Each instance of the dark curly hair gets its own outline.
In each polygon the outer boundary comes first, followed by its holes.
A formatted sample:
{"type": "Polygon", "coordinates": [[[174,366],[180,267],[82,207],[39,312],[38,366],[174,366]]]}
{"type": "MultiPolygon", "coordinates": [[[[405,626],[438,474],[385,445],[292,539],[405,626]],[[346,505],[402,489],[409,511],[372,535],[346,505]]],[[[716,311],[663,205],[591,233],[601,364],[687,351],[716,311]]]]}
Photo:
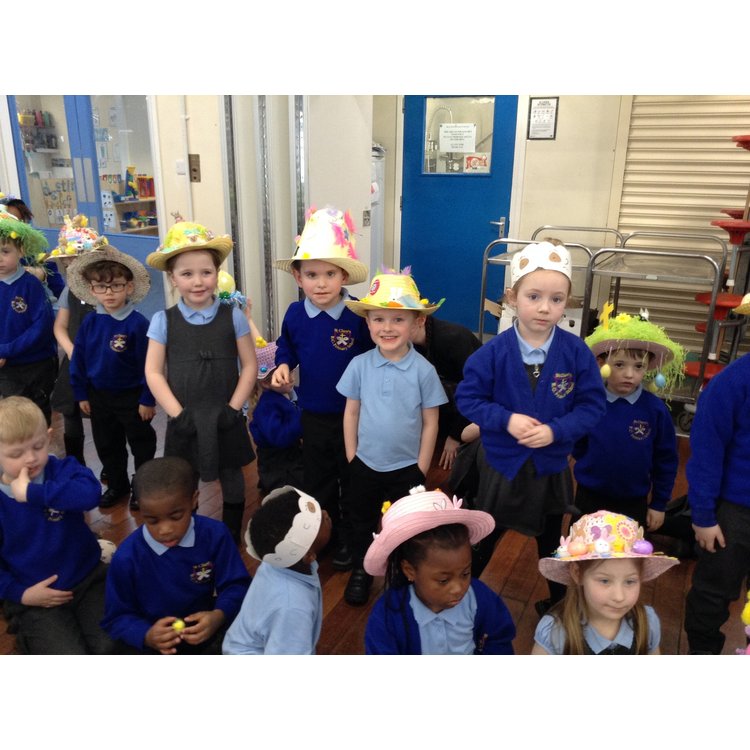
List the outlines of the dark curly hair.
{"type": "Polygon", "coordinates": [[[171,456],[152,459],[141,465],[135,473],[133,484],[134,494],[141,500],[157,495],[167,494],[192,497],[198,487],[198,475],[189,462],[180,457],[171,456]]]}
{"type": "Polygon", "coordinates": [[[278,544],[286,537],[295,517],[299,512],[299,493],[293,490],[288,490],[272,497],[264,502],[262,506],[254,513],[249,527],[250,539],[253,547],[260,558],[269,553],[274,552],[278,544]]]}

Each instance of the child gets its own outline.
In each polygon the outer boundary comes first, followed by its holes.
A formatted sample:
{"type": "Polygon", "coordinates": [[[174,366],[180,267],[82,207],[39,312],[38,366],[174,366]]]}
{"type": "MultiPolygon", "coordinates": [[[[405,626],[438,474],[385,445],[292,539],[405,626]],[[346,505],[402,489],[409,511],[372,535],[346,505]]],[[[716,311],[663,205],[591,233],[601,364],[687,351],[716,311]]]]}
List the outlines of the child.
{"type": "Polygon", "coordinates": [[[582,514],[592,513],[602,507],[629,516],[652,532],[660,528],[664,520],[666,507],[671,498],[679,461],[674,426],[668,409],[660,398],[642,387],[644,376],[651,372],[650,390],[672,385],[683,376],[684,349],[669,339],[664,330],[645,319],[623,313],[612,319],[605,313],[602,322],[586,340],[600,365],[606,388],[607,412],[598,425],[574,446],[573,455],[576,460],[574,475],[577,483],[576,506],[582,514]]]}
{"type": "Polygon", "coordinates": [[[271,379],[275,387],[291,384],[291,372],[299,365],[298,405],[302,409],[304,490],[317,499],[333,520],[334,546],[333,567],[339,570],[349,570],[352,566],[351,554],[345,542],[347,519],[341,516],[340,505],[347,492],[349,469],[344,446],[343,421],[345,398],[336,391],[336,384],[354,356],[373,348],[364,320],[348,310],[344,303],[351,298],[343,284],[364,282],[367,278],[368,268],[356,258],[354,225],[350,215],[333,208],[308,211],[306,223],[292,258],[274,262],[277,268],[292,273],[306,299],[290,304],[284,318],[275,359],[277,367],[271,379]]]}
{"type": "MultiPolygon", "coordinates": [[[[70,361],[73,350],[73,342],[84,317],[95,311],[96,307],[77,298],[66,284],[59,296],[53,331],[58,345],[64,352],[51,398],[52,409],[63,415],[63,438],[66,455],[74,457],[85,466],[84,451],[85,436],[82,415],[77,401],[74,397],[70,382],[70,361]]],[[[58,275],[62,278],[70,264],[80,255],[107,245],[107,239],[89,227],[87,217],[78,214],[72,220],[66,215],[58,237],[58,245],[50,254],[50,258],[58,265],[58,275]]],[[[107,476],[102,472],[99,479],[107,476]]]]}
{"type": "Polygon", "coordinates": [[[219,654],[224,633],[238,612],[249,583],[249,576],[236,547],[225,525],[213,519],[194,514],[198,500],[197,476],[188,462],[178,457],[165,457],[151,460],[142,465],[135,474],[134,487],[139,499],[143,525],[128,536],[113,556],[106,587],[106,609],[102,625],[118,644],[122,653],[200,654],[219,654]]]}
{"type": "Polygon", "coordinates": [[[562,539],[554,557],[539,560],[539,570],[547,578],[567,586],[565,598],[541,618],[535,633],[534,655],[587,654],[659,654],[660,622],[653,608],[638,603],[641,584],[657,577],[680,561],[675,558],[654,554],[652,545],[643,538],[643,529],[632,519],[620,514],[602,510],[582,517],[572,525],[567,539],[562,539]]]}
{"type": "MultiPolygon", "coordinates": [[[[513,327],[496,336],[467,359],[463,381],[457,386],[456,399],[460,412],[479,427],[485,460],[480,472],[477,506],[491,513],[497,522],[495,532],[484,540],[477,551],[473,573],[477,577],[492,556],[493,547],[506,528],[536,537],[539,557],[551,554],[558,544],[563,515],[572,505],[572,482],[567,460],[575,442],[592,430],[606,412],[606,397],[595,358],[581,339],[556,325],[564,315],[571,284],[571,259],[565,246],[544,242],[527,246],[513,255],[510,266],[512,287],[506,291],[507,302],[517,310],[513,327]]],[[[551,599],[561,599],[565,589],[552,585],[551,599]]]]}
{"type": "Polygon", "coordinates": [[[376,275],[372,281],[368,295],[360,301],[346,301],[349,309],[366,318],[369,331],[376,348],[353,359],[336,387],[347,399],[344,417],[344,435],[347,458],[350,462],[350,486],[346,504],[351,526],[350,548],[354,565],[344,596],[348,604],[361,605],[367,601],[372,578],[364,570],[362,562],[378,522],[383,501],[406,494],[410,487],[423,483],[430,466],[438,431],[439,407],[448,401],[436,370],[413,346],[411,339],[417,327],[424,325],[425,316],[433,313],[443,303],[431,304],[422,298],[408,267],[400,275],[393,271],[376,275]]]}
{"type": "Polygon", "coordinates": [[[257,372],[255,352],[247,320],[238,306],[222,305],[215,295],[219,267],[232,250],[232,240],[228,235],[215,236],[202,225],[180,221],[170,229],[162,246],[146,258],[150,266],[167,272],[168,279],[181,296],[176,306],[154,315],[148,331],[149,343],[146,362],[147,382],[156,399],[168,415],[164,454],[187,458],[205,483],[219,479],[223,498],[223,519],[238,545],[245,505],[245,482],[242,468],[255,458],[242,409],[255,384],[257,372]]]}
{"type": "Polygon", "coordinates": [[[12,396],[0,400],[0,597],[5,601],[5,615],[11,629],[16,632],[19,650],[34,654],[105,654],[111,652],[111,642],[99,626],[104,607],[105,566],[100,560],[101,550],[96,537],[86,523],[84,512],[96,507],[100,490],[98,482],[90,470],[83,467],[73,458],[58,459],[48,454],[51,433],[40,408],[27,398],[12,396]]]}
{"type": "Polygon", "coordinates": [[[256,340],[256,356],[258,363],[257,385],[250,400],[255,402],[249,427],[257,453],[257,466],[260,490],[265,493],[286,485],[295,486],[303,482],[302,444],[302,426],[300,410],[291,398],[294,386],[290,383],[274,386],[271,377],[275,367],[275,354],[277,347],[275,342],[268,343],[259,336],[256,340]]]}
{"type": "Polygon", "coordinates": [[[331,533],[331,519],[315,499],[291,486],[284,486],[269,493],[249,524],[245,536],[248,554],[261,561],[238,616],[227,632],[223,646],[223,654],[314,654],[321,630],[322,618],[322,595],[316,556],[328,543],[331,533]]]}
{"type": "Polygon", "coordinates": [[[493,518],[487,513],[463,509],[461,500],[451,499],[440,491],[426,492],[421,485],[386,509],[382,519],[382,529],[368,549],[364,563],[369,575],[385,576],[385,592],[376,603],[367,622],[365,640],[366,654],[513,654],[514,623],[502,599],[482,582],[471,577],[471,546],[490,533],[494,526],[493,518]]]}
{"type": "Polygon", "coordinates": [[[720,629],[729,616],[729,604],[739,597],[750,568],[750,483],[747,478],[750,460],[750,357],[742,355],[713,377],[700,395],[690,433],[691,455],[687,463],[688,499],[692,514],[692,523],[700,550],[692,578],[692,586],[686,598],[685,625],[690,651],[694,654],[721,654],[726,636],[720,629]]]}
{"type": "MultiPolygon", "coordinates": [[[[110,508],[131,494],[128,472],[127,442],[133,454],[135,469],[154,457],[156,449],[156,434],[150,423],[155,414],[154,399],[145,381],[148,320],[134,308],[134,304],[145,297],[150,287],[150,279],[144,266],[135,259],[108,245],[80,256],[68,269],[68,284],[75,296],[96,307],[96,314],[85,317],[76,335],[70,367],[71,386],[82,413],[90,416],[95,446],[109,484],[99,503],[99,508],[110,508]]],[[[137,508],[137,500],[131,499],[131,508],[137,508]]]]}
{"type": "Polygon", "coordinates": [[[0,208],[0,398],[16,395],[27,396],[41,408],[49,425],[51,421],[50,395],[53,388],[58,367],[57,350],[53,333],[53,308],[42,284],[34,275],[27,273],[21,263],[23,257],[33,260],[48,245],[44,235],[0,208]]]}

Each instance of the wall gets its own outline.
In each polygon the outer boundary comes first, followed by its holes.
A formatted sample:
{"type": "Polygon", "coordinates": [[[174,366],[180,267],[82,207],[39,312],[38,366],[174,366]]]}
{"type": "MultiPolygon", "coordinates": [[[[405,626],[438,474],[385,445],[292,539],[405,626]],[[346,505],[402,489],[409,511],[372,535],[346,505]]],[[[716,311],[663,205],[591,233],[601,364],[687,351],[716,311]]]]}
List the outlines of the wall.
{"type": "Polygon", "coordinates": [[[373,140],[386,148],[385,163],[385,196],[383,201],[385,217],[384,238],[384,263],[391,267],[395,267],[398,255],[394,250],[396,239],[397,222],[400,225],[400,210],[397,210],[397,197],[400,192],[401,179],[398,171],[402,162],[398,159],[400,130],[398,126],[402,118],[400,96],[373,96],[373,140]]]}

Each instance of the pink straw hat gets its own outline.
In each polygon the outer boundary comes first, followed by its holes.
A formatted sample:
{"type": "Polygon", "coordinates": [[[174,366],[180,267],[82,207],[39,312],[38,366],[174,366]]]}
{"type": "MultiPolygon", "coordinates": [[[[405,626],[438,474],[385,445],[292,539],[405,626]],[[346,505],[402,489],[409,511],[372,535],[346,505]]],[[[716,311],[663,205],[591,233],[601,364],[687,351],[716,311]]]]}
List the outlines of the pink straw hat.
{"type": "Polygon", "coordinates": [[[630,558],[643,560],[641,580],[645,582],[654,579],[671,567],[679,563],[678,559],[653,552],[653,545],[644,538],[643,528],[632,518],[605,510],[600,510],[595,513],[584,515],[571,526],[569,536],[561,539],[561,543],[554,556],[539,560],[539,570],[546,578],[569,586],[573,581],[568,563],[589,560],[622,559],[630,558]]]}
{"type": "Polygon", "coordinates": [[[374,576],[381,576],[385,574],[389,555],[403,543],[422,532],[441,526],[451,524],[463,524],[469,529],[470,544],[475,544],[485,537],[494,529],[495,523],[493,517],[485,512],[461,508],[463,501],[454,496],[452,500],[440,490],[428,491],[421,485],[411,489],[409,494],[390,505],[383,516],[381,533],[376,534],[364,558],[364,567],[367,573],[374,576]]]}

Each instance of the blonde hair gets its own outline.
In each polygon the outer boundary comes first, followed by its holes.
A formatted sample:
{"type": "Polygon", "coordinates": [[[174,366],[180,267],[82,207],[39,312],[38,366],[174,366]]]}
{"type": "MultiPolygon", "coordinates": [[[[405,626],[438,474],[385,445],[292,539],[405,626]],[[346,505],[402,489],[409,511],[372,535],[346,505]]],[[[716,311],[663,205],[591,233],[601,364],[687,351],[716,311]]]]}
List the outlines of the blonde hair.
{"type": "MultiPolygon", "coordinates": [[[[581,574],[579,583],[572,582],[567,588],[565,598],[551,609],[549,613],[565,631],[564,655],[582,655],[587,653],[583,628],[589,617],[588,609],[583,591],[582,577],[585,570],[602,561],[600,560],[590,560],[569,564],[578,565],[581,574]]],[[[648,654],[649,627],[645,607],[638,601],[634,606],[625,616],[633,631],[634,654],[648,654]]]]}
{"type": "Polygon", "coordinates": [[[41,409],[32,401],[25,397],[15,396],[0,399],[0,443],[9,444],[19,443],[32,437],[41,429],[47,430],[47,422],[41,409]]]}

